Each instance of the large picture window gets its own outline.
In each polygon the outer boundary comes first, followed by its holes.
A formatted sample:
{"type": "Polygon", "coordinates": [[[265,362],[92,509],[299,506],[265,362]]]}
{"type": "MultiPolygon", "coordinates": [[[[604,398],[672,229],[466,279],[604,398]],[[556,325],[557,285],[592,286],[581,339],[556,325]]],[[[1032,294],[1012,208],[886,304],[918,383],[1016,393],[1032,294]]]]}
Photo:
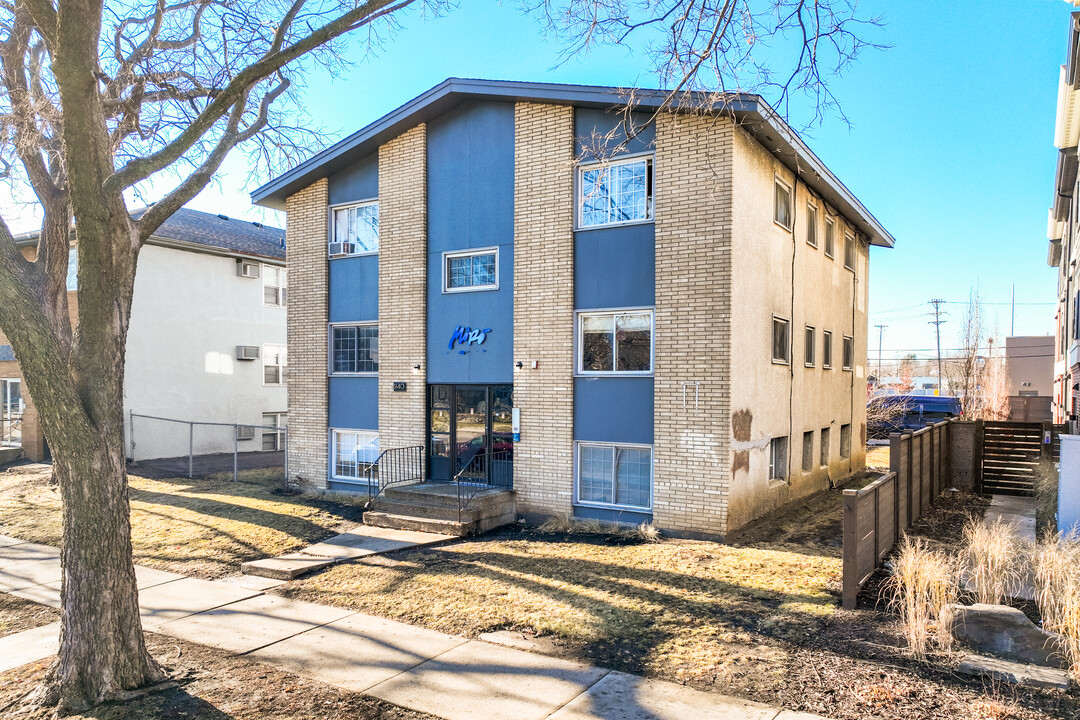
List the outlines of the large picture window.
{"type": "Polygon", "coordinates": [[[579,172],[578,195],[579,226],[584,228],[623,223],[648,221],[652,219],[652,159],[639,157],[620,161],[582,167],[579,172]]]}
{"type": "Polygon", "coordinates": [[[333,475],[334,479],[355,480],[364,480],[366,468],[379,459],[379,440],[377,431],[357,430],[333,430],[331,454],[333,461],[333,475]]]}
{"type": "Polygon", "coordinates": [[[627,507],[647,510],[651,508],[652,474],[652,449],[648,447],[580,443],[578,447],[577,478],[577,499],[580,503],[627,507]]]}
{"type": "Polygon", "coordinates": [[[444,292],[460,292],[498,289],[498,248],[488,248],[486,249],[444,254],[444,292]]]}
{"type": "Polygon", "coordinates": [[[579,372],[585,374],[624,373],[648,374],[652,372],[653,328],[653,312],[648,310],[595,313],[582,313],[578,315],[579,335],[579,372]]]}
{"type": "Polygon", "coordinates": [[[378,327],[375,323],[363,325],[336,325],[331,327],[331,374],[378,373],[378,327]]]}
{"type": "Polygon", "coordinates": [[[367,203],[334,208],[332,212],[332,236],[329,243],[329,257],[337,257],[376,253],[379,245],[379,206],[376,201],[367,203]]]}

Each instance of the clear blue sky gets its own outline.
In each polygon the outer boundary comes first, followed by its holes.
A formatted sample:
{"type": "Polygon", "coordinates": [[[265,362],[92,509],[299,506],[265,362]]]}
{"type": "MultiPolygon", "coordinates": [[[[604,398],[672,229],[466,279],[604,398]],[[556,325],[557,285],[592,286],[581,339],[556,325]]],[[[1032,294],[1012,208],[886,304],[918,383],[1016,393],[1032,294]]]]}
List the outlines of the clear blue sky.
{"type": "MultiPolygon", "coordinates": [[[[833,86],[853,127],[833,117],[804,135],[811,147],[897,238],[896,249],[873,249],[871,263],[871,323],[888,323],[883,346],[888,350],[933,348],[933,331],[926,323],[930,297],[964,302],[976,282],[987,302],[1007,302],[1015,282],[1017,302],[1046,304],[1017,306],[1016,334],[1052,334],[1055,273],[1045,265],[1047,210],[1051,201],[1056,152],[1052,145],[1059,66],[1064,62],[1070,4],[1059,0],[931,3],[863,1],[864,11],[885,13],[886,27],[870,37],[893,47],[882,52],[869,52],[833,86]]],[[[556,67],[561,45],[544,37],[542,26],[510,4],[465,0],[460,8],[437,20],[408,17],[402,30],[376,57],[366,59],[335,77],[309,76],[305,105],[337,138],[356,130],[450,76],[650,87],[644,57],[624,48],[605,49],[556,67]]],[[[192,204],[199,209],[278,222],[281,218],[250,208],[244,156],[231,158],[226,175],[192,204]]],[[[943,347],[954,347],[963,305],[947,305],[950,315],[943,329],[943,347]]],[[[993,305],[1002,337],[1010,332],[1008,305],[993,305]]],[[[871,327],[871,356],[876,358],[877,334],[871,327]]],[[[808,118],[795,116],[791,123],[801,127],[808,118]]]]}

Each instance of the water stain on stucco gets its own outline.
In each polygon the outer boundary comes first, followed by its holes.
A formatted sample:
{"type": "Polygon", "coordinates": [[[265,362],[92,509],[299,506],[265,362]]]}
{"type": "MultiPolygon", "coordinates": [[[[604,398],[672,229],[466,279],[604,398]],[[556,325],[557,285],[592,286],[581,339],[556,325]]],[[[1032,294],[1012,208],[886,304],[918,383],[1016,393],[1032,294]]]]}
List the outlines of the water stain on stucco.
{"type": "Polygon", "coordinates": [[[740,442],[748,442],[751,437],[751,429],[753,418],[752,412],[748,409],[743,409],[737,411],[732,414],[732,431],[734,440],[740,442]]]}
{"type": "Polygon", "coordinates": [[[733,454],[732,473],[733,475],[740,470],[749,471],[749,450],[740,450],[742,451],[737,451],[733,454]]]}

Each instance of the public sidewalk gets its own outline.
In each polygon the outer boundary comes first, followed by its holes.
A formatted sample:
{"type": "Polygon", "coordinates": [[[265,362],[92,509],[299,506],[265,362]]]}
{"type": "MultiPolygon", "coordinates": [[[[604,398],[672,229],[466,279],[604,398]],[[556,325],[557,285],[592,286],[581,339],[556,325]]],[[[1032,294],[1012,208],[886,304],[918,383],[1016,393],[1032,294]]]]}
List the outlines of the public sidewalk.
{"type": "MultiPolygon", "coordinates": [[[[573,662],[477,640],[470,640],[352,611],[285,599],[229,581],[207,581],[148,568],[136,567],[144,629],[256,658],[287,671],[450,720],[547,720],[822,720],[818,717],[573,662]]],[[[60,561],[58,549],[0,536],[0,591],[46,604],[59,606],[60,561]]],[[[56,654],[58,623],[0,638],[0,672],[56,654]]]]}

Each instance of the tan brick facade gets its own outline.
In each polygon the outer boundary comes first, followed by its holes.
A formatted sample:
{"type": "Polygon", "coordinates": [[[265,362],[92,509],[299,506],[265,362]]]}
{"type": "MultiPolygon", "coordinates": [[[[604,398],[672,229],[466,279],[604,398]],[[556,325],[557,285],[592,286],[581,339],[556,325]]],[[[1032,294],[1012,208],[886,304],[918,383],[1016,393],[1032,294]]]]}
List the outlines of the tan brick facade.
{"type": "Polygon", "coordinates": [[[515,444],[514,475],[519,511],[529,513],[570,512],[573,483],[573,339],[574,317],[573,282],[573,191],[574,115],[572,107],[521,103],[515,109],[514,358],[525,366],[515,370],[514,402],[521,412],[521,441],[515,444]]]}
{"type": "Polygon", "coordinates": [[[665,529],[694,533],[724,534],[730,469],[726,460],[730,437],[730,417],[732,198],[732,125],[726,118],[662,115],[656,121],[655,187],[656,291],[654,383],[654,523],[665,529]]]}
{"type": "Polygon", "coordinates": [[[299,291],[290,293],[287,314],[289,352],[288,361],[288,460],[290,477],[300,477],[305,485],[323,489],[327,486],[328,464],[328,268],[327,251],[328,229],[328,182],[324,178],[288,198],[286,207],[288,215],[286,238],[289,285],[299,291]]]}
{"type": "Polygon", "coordinates": [[[427,268],[426,126],[421,124],[383,145],[379,149],[380,248],[379,255],[379,436],[381,450],[426,444],[426,336],[427,268]],[[392,387],[395,381],[407,382],[406,392],[393,392],[392,387]]]}

